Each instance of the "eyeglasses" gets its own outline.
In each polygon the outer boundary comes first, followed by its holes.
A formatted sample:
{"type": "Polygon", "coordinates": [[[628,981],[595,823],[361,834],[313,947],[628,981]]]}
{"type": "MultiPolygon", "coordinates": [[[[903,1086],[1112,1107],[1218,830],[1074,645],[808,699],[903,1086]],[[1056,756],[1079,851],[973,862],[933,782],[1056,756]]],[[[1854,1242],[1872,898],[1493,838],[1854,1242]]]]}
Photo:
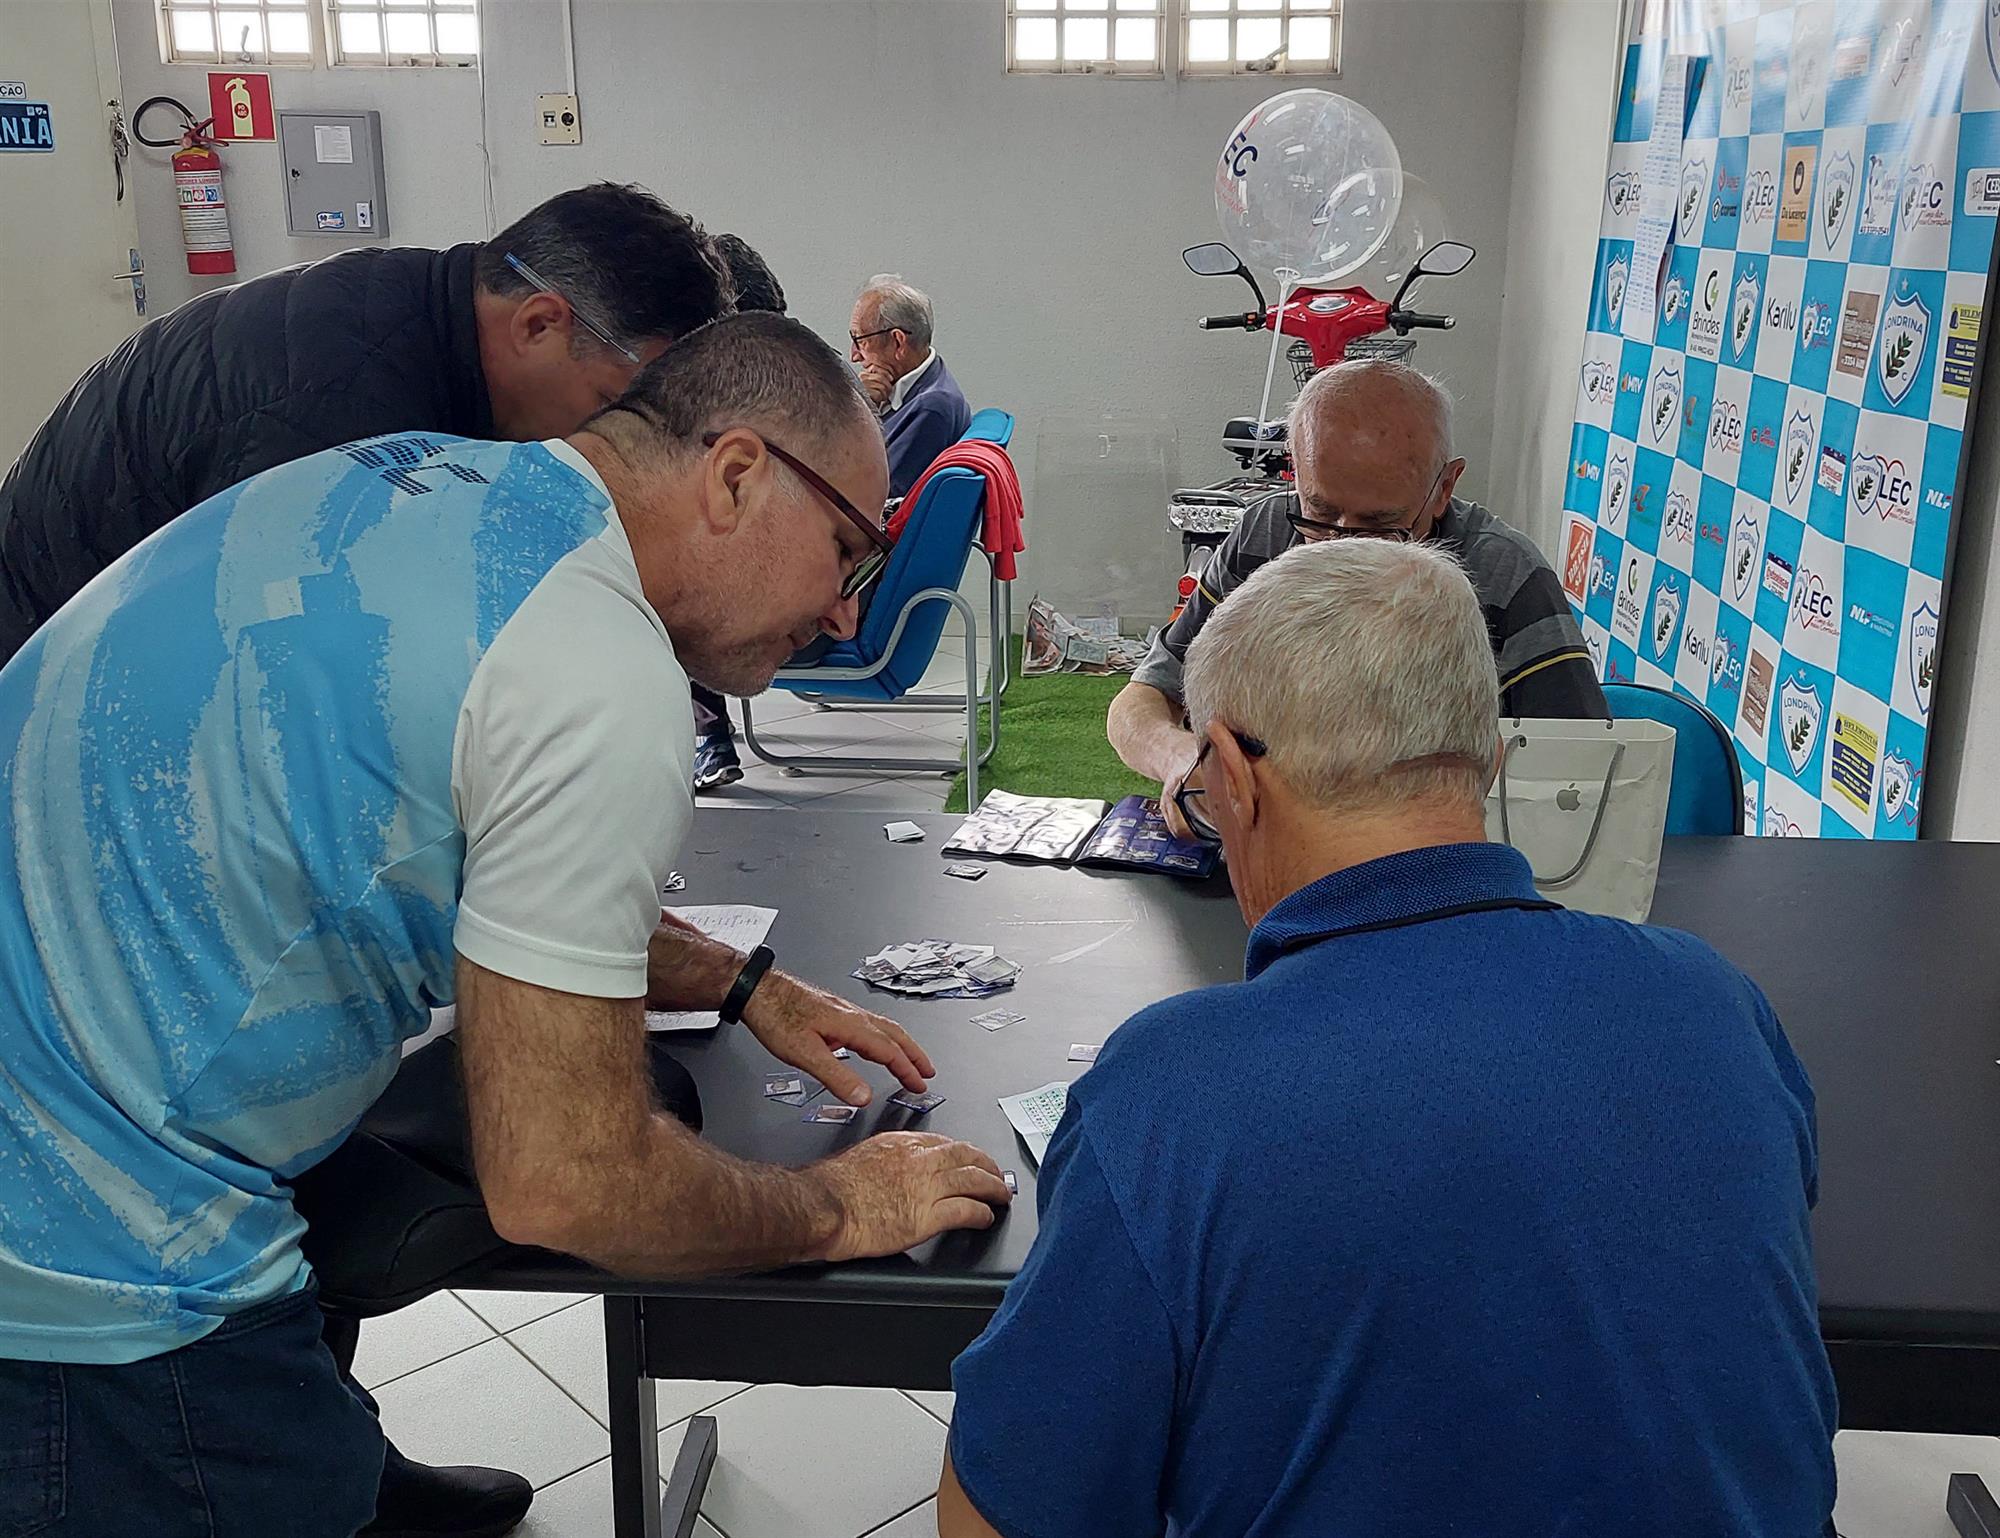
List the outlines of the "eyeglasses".
{"type": "Polygon", "coordinates": [[[1430,507],[1445,473],[1453,462],[1448,460],[1440,469],[1408,523],[1403,525],[1350,527],[1305,517],[1296,504],[1287,514],[1287,520],[1300,535],[1309,539],[1374,538],[1407,543],[1413,538],[1415,527],[1430,507]]]}
{"type": "MultiPolygon", "coordinates": [[[[1204,787],[1190,786],[1186,783],[1201,767],[1212,746],[1212,740],[1204,738],[1196,758],[1182,779],[1182,784],[1174,793],[1173,800],[1183,819],[1200,842],[1219,845],[1223,840],[1220,831],[1206,813],[1200,800],[1207,793],[1204,787]]],[[[1262,740],[1233,729],[1231,733],[1246,756],[1254,759],[1264,757],[1270,751],[1262,740]]]]}
{"type": "MultiPolygon", "coordinates": [[[[1199,798],[1206,795],[1206,788],[1185,783],[1199,771],[1212,746],[1212,740],[1204,738],[1195,760],[1186,773],[1173,798],[1187,826],[1202,843],[1217,844],[1222,842],[1220,831],[1206,813],[1199,798]]],[[[1475,773],[1490,773],[1492,765],[1478,757],[1454,752],[1439,752],[1394,761],[1381,772],[1384,776],[1431,769],[1465,770],[1475,773]]],[[[1247,757],[1255,759],[1268,755],[1268,746],[1262,740],[1232,729],[1232,734],[1247,757]]]]}
{"type": "MultiPolygon", "coordinates": [[[[874,549],[858,561],[843,583],[838,597],[843,600],[854,597],[873,583],[886,567],[893,546],[880,529],[827,480],[800,460],[767,438],[763,438],[764,447],[867,535],[874,549]]],[[[720,430],[703,434],[703,448],[713,448],[723,435],[720,430]]]]}
{"type": "Polygon", "coordinates": [[[893,334],[903,328],[887,327],[864,333],[857,334],[850,332],[850,341],[853,348],[858,348],[861,342],[875,337],[893,334]]]}
{"type": "Polygon", "coordinates": [[[575,321],[607,347],[635,365],[639,365],[642,361],[636,352],[615,340],[604,325],[595,320],[587,308],[543,278],[510,251],[503,258],[504,262],[537,290],[562,299],[568,306],[575,321]]]}

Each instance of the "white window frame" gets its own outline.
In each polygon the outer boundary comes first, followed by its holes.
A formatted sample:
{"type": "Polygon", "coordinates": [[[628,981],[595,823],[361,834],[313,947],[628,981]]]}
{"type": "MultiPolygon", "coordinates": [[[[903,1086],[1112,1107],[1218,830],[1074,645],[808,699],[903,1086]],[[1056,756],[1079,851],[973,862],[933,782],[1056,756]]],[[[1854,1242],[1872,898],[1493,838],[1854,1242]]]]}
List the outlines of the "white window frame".
{"type": "Polygon", "coordinates": [[[1344,0],[1334,0],[1330,7],[1301,8],[1287,0],[1228,0],[1226,7],[1196,11],[1184,0],[1176,0],[1181,12],[1179,29],[1180,73],[1183,78],[1229,78],[1252,74],[1272,74],[1299,77],[1339,78],[1342,70],[1344,0]],[[1284,55],[1274,59],[1241,60],[1236,57],[1237,24],[1244,18],[1279,20],[1281,38],[1289,40],[1292,19],[1330,19],[1330,57],[1324,60],[1293,61],[1284,55]],[[1197,21],[1225,21],[1230,24],[1231,56],[1228,60],[1194,61],[1191,57],[1191,24],[1197,21]]]}
{"type": "Polygon", "coordinates": [[[251,67],[262,69],[313,68],[320,56],[319,0],[307,0],[306,4],[274,5],[265,0],[157,0],[154,6],[161,60],[168,64],[185,64],[215,70],[251,67]],[[265,46],[247,53],[228,48],[222,36],[219,11],[256,11],[263,19],[265,46]],[[200,54],[181,51],[173,38],[172,17],[175,12],[208,13],[217,42],[211,52],[200,54]],[[269,17],[274,13],[301,18],[306,21],[308,38],[304,55],[287,54],[274,57],[269,52],[269,17]]]}
{"type": "Polygon", "coordinates": [[[322,0],[322,15],[327,63],[333,68],[467,68],[479,65],[480,54],[446,54],[436,51],[435,17],[439,14],[470,14],[479,33],[479,46],[484,47],[483,24],[479,0],[467,4],[446,0],[350,0],[322,0]],[[385,32],[385,52],[348,55],[342,46],[339,21],[342,12],[371,14],[381,18],[396,12],[405,15],[420,14],[431,20],[432,48],[421,55],[395,55],[387,53],[385,32]]]}
{"type": "Polygon", "coordinates": [[[1142,6],[1119,0],[1008,0],[1006,11],[1006,72],[1014,76],[1095,76],[1103,78],[1162,79],[1166,72],[1166,49],[1169,38],[1167,22],[1174,0],[1150,0],[1142,6]],[[1121,63],[1115,59],[1071,60],[1062,57],[1065,18],[1106,21],[1110,46],[1116,49],[1116,27],[1119,22],[1151,21],[1154,28],[1153,60],[1121,63]],[[1017,24],[1022,18],[1054,20],[1058,30],[1058,58],[1051,60],[1021,60],[1016,56],[1017,24]]]}

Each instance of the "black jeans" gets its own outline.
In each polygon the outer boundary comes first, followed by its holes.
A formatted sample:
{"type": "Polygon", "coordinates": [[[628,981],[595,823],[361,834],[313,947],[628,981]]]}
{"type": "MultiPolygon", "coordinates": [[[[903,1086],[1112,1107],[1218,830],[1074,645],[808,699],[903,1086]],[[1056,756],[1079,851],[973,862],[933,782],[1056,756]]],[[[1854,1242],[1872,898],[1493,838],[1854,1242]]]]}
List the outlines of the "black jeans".
{"type": "Polygon", "coordinates": [[[235,1314],[201,1341],[137,1363],[105,1366],[0,1360],[0,1538],[347,1538],[373,1518],[385,1444],[371,1406],[347,1386],[321,1338],[321,1314],[313,1288],[235,1314]]]}

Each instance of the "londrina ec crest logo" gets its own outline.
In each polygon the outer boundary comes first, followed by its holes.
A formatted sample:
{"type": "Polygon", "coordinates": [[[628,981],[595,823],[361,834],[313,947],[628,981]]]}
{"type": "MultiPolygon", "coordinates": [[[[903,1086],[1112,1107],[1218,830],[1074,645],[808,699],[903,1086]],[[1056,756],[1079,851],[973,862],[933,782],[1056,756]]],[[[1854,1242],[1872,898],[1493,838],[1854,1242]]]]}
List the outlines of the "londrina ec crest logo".
{"type": "Polygon", "coordinates": [[[1922,362],[1932,317],[1919,295],[1905,283],[1903,290],[1886,308],[1881,325],[1877,356],[1878,381],[1885,395],[1893,405],[1900,405],[1916,381],[1922,362]]]}

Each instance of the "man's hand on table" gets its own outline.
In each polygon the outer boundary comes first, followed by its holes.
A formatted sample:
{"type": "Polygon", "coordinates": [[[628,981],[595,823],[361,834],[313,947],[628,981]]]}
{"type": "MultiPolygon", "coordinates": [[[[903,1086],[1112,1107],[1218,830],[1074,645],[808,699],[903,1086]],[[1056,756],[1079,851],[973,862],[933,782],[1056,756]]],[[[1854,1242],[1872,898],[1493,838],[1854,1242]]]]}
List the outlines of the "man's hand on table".
{"type": "Polygon", "coordinates": [[[833,1095],[853,1106],[866,1106],[873,1097],[864,1080],[845,1062],[833,1056],[833,1048],[841,1046],[890,1070],[907,1090],[920,1094],[937,1071],[925,1052],[896,1022],[774,970],[758,986],[744,1011],[743,1024],[774,1057],[819,1079],[833,1095]]]}
{"type": "Polygon", "coordinates": [[[994,1160],[975,1146],[923,1131],[882,1133],[812,1168],[811,1173],[827,1184],[841,1216],[824,1260],[836,1262],[900,1253],[952,1228],[989,1229],[1012,1197],[994,1160]]]}
{"type": "MultiPolygon", "coordinates": [[[[743,1023],[777,1060],[817,1077],[837,1098],[856,1106],[867,1106],[873,1097],[861,1076],[832,1053],[841,1046],[890,1070],[905,1088],[920,1094],[937,1071],[923,1049],[895,1022],[773,969],[759,983],[744,1010],[743,1023]]],[[[650,949],[647,1005],[656,1009],[707,1009],[719,1006],[746,960],[741,954],[706,935],[665,910],[650,949]]]]}

